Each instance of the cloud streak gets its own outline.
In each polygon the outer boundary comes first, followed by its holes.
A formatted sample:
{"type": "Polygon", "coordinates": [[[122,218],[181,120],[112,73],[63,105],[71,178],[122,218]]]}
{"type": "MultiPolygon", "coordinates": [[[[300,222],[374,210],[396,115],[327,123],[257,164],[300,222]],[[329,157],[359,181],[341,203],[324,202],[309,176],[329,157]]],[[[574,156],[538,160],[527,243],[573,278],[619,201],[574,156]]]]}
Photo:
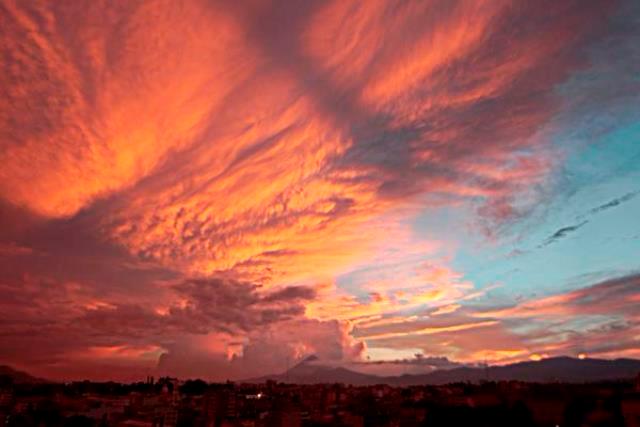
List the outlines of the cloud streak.
{"type": "MultiPolygon", "coordinates": [[[[0,88],[0,222],[0,251],[1,359],[42,367],[42,372],[90,372],[91,360],[120,364],[133,359],[150,369],[159,358],[159,370],[192,374],[187,365],[203,368],[213,359],[211,376],[233,366],[237,375],[253,361],[273,369],[263,349],[273,350],[279,360],[315,351],[334,361],[363,358],[367,340],[394,345],[418,345],[419,336],[436,334],[451,344],[425,348],[426,353],[460,355],[468,348],[472,357],[521,355],[517,337],[500,320],[475,318],[465,306],[485,293],[450,264],[454,245],[415,235],[416,217],[441,207],[472,206],[474,228],[479,224],[489,233],[526,215],[540,201],[540,189],[561,161],[560,151],[545,135],[566,105],[557,87],[590,65],[590,48],[605,35],[617,5],[608,1],[524,2],[389,2],[375,0],[359,4],[334,1],[239,3],[231,6],[218,1],[190,0],[179,5],[163,0],[138,3],[30,3],[7,1],[0,3],[0,88]],[[472,340],[472,333],[486,334],[501,343],[488,351],[472,340]],[[72,368],[75,359],[84,361],[83,370],[72,368]],[[47,349],[37,356],[30,348],[47,349]]],[[[586,222],[556,230],[545,246],[584,226],[586,222]]],[[[592,215],[631,200],[635,192],[591,210],[592,215]]]]}
{"type": "Polygon", "coordinates": [[[573,233],[588,224],[588,220],[585,220],[575,225],[567,226],[563,227],[559,229],[545,240],[540,246],[541,248],[549,245],[568,236],[569,234],[573,233]]]}
{"type": "Polygon", "coordinates": [[[594,208],[589,211],[590,214],[596,214],[606,210],[611,209],[625,203],[630,201],[638,195],[640,191],[635,191],[626,194],[594,208]]]}

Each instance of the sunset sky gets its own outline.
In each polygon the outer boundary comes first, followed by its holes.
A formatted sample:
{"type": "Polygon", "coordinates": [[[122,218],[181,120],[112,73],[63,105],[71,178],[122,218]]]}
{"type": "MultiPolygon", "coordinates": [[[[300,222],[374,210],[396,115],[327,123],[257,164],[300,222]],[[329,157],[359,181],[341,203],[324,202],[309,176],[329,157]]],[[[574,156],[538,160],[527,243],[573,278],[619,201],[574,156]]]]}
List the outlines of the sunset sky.
{"type": "Polygon", "coordinates": [[[384,375],[487,362],[497,364],[555,356],[640,357],[640,2],[635,0],[283,1],[150,0],[96,1],[0,0],[0,362],[48,379],[140,379],[150,374],[225,380],[277,373],[312,353],[324,363],[384,375]]]}

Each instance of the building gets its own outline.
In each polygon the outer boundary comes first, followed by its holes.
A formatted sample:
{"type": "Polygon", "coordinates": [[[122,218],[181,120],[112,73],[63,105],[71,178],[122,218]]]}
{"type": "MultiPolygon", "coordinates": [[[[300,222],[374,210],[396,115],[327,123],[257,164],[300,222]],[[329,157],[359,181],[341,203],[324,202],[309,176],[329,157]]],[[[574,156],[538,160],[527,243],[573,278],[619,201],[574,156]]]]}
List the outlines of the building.
{"type": "Polygon", "coordinates": [[[164,406],[156,408],[154,415],[154,421],[153,423],[154,427],[176,427],[178,419],[178,409],[174,406],[164,406]]]}
{"type": "Polygon", "coordinates": [[[629,396],[622,400],[621,404],[622,414],[625,420],[625,425],[628,427],[640,427],[640,396],[636,395],[637,396],[629,396]]]}

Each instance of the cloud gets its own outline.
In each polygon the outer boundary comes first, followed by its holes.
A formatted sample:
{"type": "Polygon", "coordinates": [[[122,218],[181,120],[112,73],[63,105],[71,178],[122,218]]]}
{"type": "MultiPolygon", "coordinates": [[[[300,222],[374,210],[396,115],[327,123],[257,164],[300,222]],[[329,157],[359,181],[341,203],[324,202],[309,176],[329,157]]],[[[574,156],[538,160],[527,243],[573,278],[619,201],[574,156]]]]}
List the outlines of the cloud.
{"type": "MultiPolygon", "coordinates": [[[[595,215],[618,206],[633,199],[639,192],[635,191],[626,194],[601,205],[591,209],[585,214],[579,215],[576,219],[583,219],[582,221],[573,225],[563,227],[559,229],[547,238],[537,247],[540,249],[552,244],[564,238],[580,229],[590,222],[584,218],[591,215],[595,215]]],[[[514,257],[522,255],[526,253],[519,249],[514,249],[507,257],[514,257]]]]}
{"type": "Polygon", "coordinates": [[[572,291],[523,302],[513,307],[489,311],[481,312],[482,316],[493,317],[505,317],[565,316],[595,314],[612,314],[636,316],[639,312],[633,304],[638,298],[639,291],[637,287],[640,282],[640,275],[630,275],[604,281],[572,291]]]}
{"type": "MultiPolygon", "coordinates": [[[[362,358],[367,345],[356,336],[368,326],[370,340],[417,346],[429,354],[508,355],[520,354],[519,341],[500,321],[474,319],[458,301],[473,297],[473,284],[434,253],[441,245],[415,233],[416,214],[440,206],[473,205],[477,221],[490,231],[523,216],[540,200],[540,187],[562,159],[544,132],[567,106],[557,88],[589,65],[589,49],[601,38],[616,7],[609,1],[532,2],[515,6],[507,1],[391,4],[376,0],[354,5],[342,1],[230,5],[202,0],[191,0],[178,7],[162,0],[141,3],[20,3],[3,5],[0,15],[1,88],[0,108],[0,252],[13,258],[0,269],[0,305],[3,309],[0,358],[43,367],[43,372],[90,373],[91,359],[99,366],[120,366],[123,360],[138,360],[147,370],[162,353],[160,368],[168,373],[207,367],[212,378],[258,365],[266,370],[309,351],[335,361],[362,358]],[[499,343],[487,350],[471,340],[474,333],[499,343]],[[335,278],[352,273],[362,279],[342,285],[335,278]],[[425,335],[437,335],[443,341],[420,343],[425,335]]],[[[583,105],[598,104],[600,96],[584,90],[583,105]]],[[[560,239],[580,225],[559,229],[551,238],[560,239]]]]}
{"type": "Polygon", "coordinates": [[[416,265],[425,256],[419,250],[416,254],[417,258],[412,257],[406,247],[402,253],[407,258],[400,260],[393,258],[393,251],[385,252],[363,271],[356,271],[353,277],[358,281],[350,286],[358,285],[358,289],[366,292],[366,296],[349,294],[334,284],[328,285],[318,289],[318,298],[308,305],[307,313],[311,316],[323,319],[337,318],[351,321],[361,325],[402,323],[423,312],[433,312],[448,306],[452,311],[456,301],[478,297],[481,293],[473,292],[473,284],[464,278],[462,274],[449,267],[444,260],[433,260],[416,265]]]}
{"type": "Polygon", "coordinates": [[[269,294],[262,299],[263,302],[275,302],[286,301],[305,300],[309,300],[313,299],[316,295],[316,291],[312,288],[300,286],[291,286],[278,291],[273,292],[269,294]]]}
{"type": "Polygon", "coordinates": [[[466,331],[464,330],[479,328],[496,324],[496,322],[492,320],[476,322],[448,325],[446,326],[432,326],[415,329],[415,324],[408,330],[403,331],[387,332],[377,334],[360,336],[358,337],[364,340],[382,340],[392,338],[417,335],[430,335],[451,332],[466,331]]]}
{"type": "Polygon", "coordinates": [[[514,306],[489,310],[478,309],[471,315],[480,319],[495,319],[506,325],[519,337],[524,348],[533,349],[539,353],[560,354],[576,354],[583,352],[593,355],[607,356],[619,351],[624,352],[637,347],[640,328],[640,310],[638,309],[640,276],[631,273],[631,275],[614,278],[575,290],[523,302],[514,306]]]}
{"type": "Polygon", "coordinates": [[[147,307],[136,304],[111,303],[92,307],[84,312],[80,320],[98,333],[113,336],[139,338],[156,336],[161,339],[180,333],[196,334],[223,333],[242,336],[272,324],[294,319],[303,320],[305,309],[303,303],[314,296],[314,292],[306,288],[298,287],[291,289],[286,288],[262,295],[258,291],[258,286],[247,283],[240,283],[223,279],[189,279],[172,286],[176,294],[169,306],[147,307]]]}
{"type": "Polygon", "coordinates": [[[159,358],[158,372],[187,377],[203,377],[213,379],[246,379],[267,374],[283,372],[309,355],[315,355],[324,363],[350,363],[361,359],[366,348],[364,343],[350,337],[350,328],[347,323],[335,321],[323,321],[308,319],[297,319],[296,321],[282,322],[275,326],[249,335],[244,342],[238,344],[223,336],[206,336],[206,342],[226,342],[232,345],[234,351],[229,353],[220,348],[209,351],[202,344],[183,339],[167,347],[168,351],[159,358]]]}
{"type": "Polygon", "coordinates": [[[231,333],[237,330],[247,332],[264,325],[302,316],[305,311],[303,303],[316,297],[313,289],[299,286],[284,288],[261,295],[256,285],[225,279],[190,279],[174,286],[178,294],[182,298],[179,306],[170,307],[167,314],[171,322],[184,322],[194,328],[194,331],[202,330],[207,331],[218,329],[231,333]]]}
{"type": "Polygon", "coordinates": [[[16,256],[20,256],[29,255],[33,253],[33,249],[29,247],[19,245],[13,242],[7,243],[0,243],[0,256],[11,257],[16,256]]]}
{"type": "Polygon", "coordinates": [[[351,369],[366,373],[385,376],[392,375],[418,375],[428,373],[440,369],[453,369],[468,366],[468,365],[450,360],[446,357],[439,357],[427,356],[421,353],[417,353],[411,358],[407,358],[391,360],[368,360],[363,362],[359,362],[349,365],[351,369]]]}
{"type": "MultiPolygon", "coordinates": [[[[169,306],[155,306],[138,302],[126,303],[116,300],[101,300],[97,298],[92,287],[78,283],[62,283],[48,279],[27,277],[16,283],[0,283],[2,317],[0,323],[4,345],[0,351],[0,359],[8,363],[28,366],[49,376],[65,377],[81,371],[72,365],[75,360],[88,369],[82,375],[94,376],[89,362],[92,358],[101,363],[115,363],[124,365],[128,359],[132,365],[153,369],[160,355],[187,336],[225,335],[228,342],[232,336],[256,340],[273,324],[292,323],[296,325],[317,322],[316,329],[324,327],[325,323],[304,319],[304,302],[314,297],[313,291],[303,287],[286,288],[263,293],[254,285],[223,280],[209,280],[191,279],[174,284],[170,288],[176,295],[166,301],[169,306]],[[48,348],[44,354],[40,348],[48,348]]],[[[347,330],[335,323],[320,339],[319,348],[338,342],[349,346],[347,330]],[[329,340],[331,333],[340,335],[333,341],[329,340]]],[[[310,347],[313,342],[313,333],[306,331],[308,342],[310,347]]],[[[334,356],[343,348],[324,351],[334,356]]],[[[294,334],[303,335],[304,328],[300,325],[294,334]]],[[[345,353],[357,351],[345,347],[345,353]]],[[[164,284],[159,284],[156,292],[161,290],[164,284]]]]}
{"type": "MultiPolygon", "coordinates": [[[[146,175],[165,159],[171,151],[183,147],[204,119],[232,86],[223,72],[216,72],[215,64],[233,56],[233,50],[221,48],[225,40],[238,43],[238,31],[224,15],[198,2],[191,2],[178,12],[157,3],[141,5],[110,4],[87,7],[69,4],[29,5],[4,5],[1,39],[7,66],[0,75],[2,86],[8,89],[1,108],[2,160],[6,165],[1,174],[1,193],[11,202],[28,207],[39,214],[56,217],[72,215],[96,199],[130,186],[146,175]],[[150,13],[154,16],[153,23],[146,21],[150,13]]],[[[241,79],[244,66],[232,77],[241,79]]]]}
{"type": "Polygon", "coordinates": [[[416,349],[425,354],[442,355],[461,363],[475,363],[486,360],[496,363],[503,363],[526,360],[533,354],[564,355],[575,355],[582,353],[604,357],[616,356],[617,352],[635,357],[632,349],[637,348],[640,329],[640,312],[636,303],[640,300],[637,275],[630,275],[606,280],[571,291],[523,301],[507,307],[485,308],[476,305],[464,304],[456,310],[436,316],[399,316],[395,318],[364,320],[355,324],[353,336],[366,342],[370,348],[397,351],[416,349]]]}
{"type": "Polygon", "coordinates": [[[631,192],[610,201],[594,208],[589,211],[590,214],[596,214],[601,212],[618,206],[631,200],[638,195],[640,191],[634,191],[636,192],[631,192]]]}
{"type": "Polygon", "coordinates": [[[440,357],[426,356],[421,353],[415,353],[414,358],[408,359],[388,360],[374,361],[360,362],[366,364],[398,364],[421,365],[425,365],[432,368],[443,369],[449,369],[462,366],[464,365],[452,361],[445,357],[440,357]]]}
{"type": "Polygon", "coordinates": [[[586,220],[577,224],[569,226],[563,227],[559,229],[545,240],[539,247],[544,247],[556,242],[557,241],[564,238],[568,235],[576,231],[581,228],[589,222],[586,220]]]}
{"type": "Polygon", "coordinates": [[[439,307],[430,314],[434,316],[452,313],[459,309],[461,306],[458,304],[449,304],[451,305],[447,305],[439,307]]]}
{"type": "Polygon", "coordinates": [[[416,349],[424,354],[435,355],[445,355],[450,359],[460,363],[476,363],[486,360],[494,362],[503,362],[511,360],[520,360],[528,355],[527,347],[520,336],[510,330],[505,323],[493,318],[474,318],[467,313],[460,313],[449,317],[442,316],[432,319],[418,319],[414,323],[409,322],[393,329],[381,328],[376,331],[355,329],[355,338],[366,340],[369,347],[401,350],[408,348],[416,349]],[[369,334],[374,334],[371,342],[367,341],[369,334]]]}
{"type": "Polygon", "coordinates": [[[1,193],[6,200],[48,217],[69,217],[102,199],[109,199],[98,216],[102,232],[135,255],[199,274],[233,270],[251,280],[290,280],[310,275],[291,266],[319,263],[318,274],[331,274],[365,253],[378,237],[364,238],[364,232],[374,219],[402,201],[425,194],[436,200],[482,200],[481,215],[501,221],[517,216],[523,194],[546,175],[553,163],[551,153],[534,135],[555,110],[551,89],[578,67],[595,26],[607,10],[604,2],[538,5],[513,8],[501,2],[472,6],[462,2],[440,8],[430,3],[392,7],[381,1],[352,7],[337,2],[294,8],[278,3],[271,8],[246,5],[229,9],[194,0],[177,13],[163,4],[94,6],[88,9],[62,4],[9,7],[3,45],[11,62],[11,72],[2,73],[10,90],[3,111],[15,112],[4,119],[7,134],[1,193]],[[40,21],[49,23],[34,38],[30,36],[40,21]],[[37,111],[30,106],[35,102],[48,106],[37,111]],[[290,22],[285,32],[277,22],[290,22]],[[153,9],[153,25],[145,19],[153,9]],[[321,243],[333,239],[333,249],[321,243]]]}

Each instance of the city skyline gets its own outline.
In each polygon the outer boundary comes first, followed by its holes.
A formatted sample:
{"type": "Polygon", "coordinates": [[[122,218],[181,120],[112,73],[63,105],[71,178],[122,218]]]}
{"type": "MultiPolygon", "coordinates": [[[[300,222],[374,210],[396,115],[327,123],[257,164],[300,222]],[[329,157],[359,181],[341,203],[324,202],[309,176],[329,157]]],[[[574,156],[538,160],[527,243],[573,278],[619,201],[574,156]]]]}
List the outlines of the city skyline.
{"type": "Polygon", "coordinates": [[[278,373],[312,355],[324,364],[374,375],[420,374],[463,366],[498,365],[563,356],[611,359],[640,357],[640,5],[634,0],[501,1],[348,2],[344,1],[171,1],[52,2],[0,0],[0,165],[0,363],[55,381],[79,379],[130,381],[149,375],[236,381],[278,373]]]}

